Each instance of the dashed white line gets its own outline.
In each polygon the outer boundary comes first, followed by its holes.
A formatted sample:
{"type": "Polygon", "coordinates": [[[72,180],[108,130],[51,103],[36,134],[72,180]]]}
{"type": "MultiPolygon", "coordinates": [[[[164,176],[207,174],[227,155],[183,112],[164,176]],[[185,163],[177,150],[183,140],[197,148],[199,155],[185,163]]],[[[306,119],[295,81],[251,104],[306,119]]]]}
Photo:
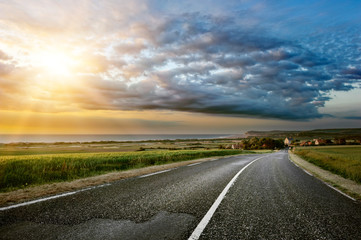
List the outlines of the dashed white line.
{"type": "Polygon", "coordinates": [[[199,163],[194,163],[186,166],[189,166],[187,167],[198,165],[202,163],[203,162],[197,162],[199,163]]]}
{"type": "Polygon", "coordinates": [[[225,196],[229,189],[231,188],[238,177],[246,168],[256,161],[266,156],[262,157],[258,158],[249,163],[240,170],[232,179],[223,190],[211,207],[198,225],[195,229],[192,234],[189,238],[188,240],[198,240],[203,231],[209,222],[213,215],[225,196]]]}
{"type": "MultiPolygon", "coordinates": [[[[49,200],[63,197],[68,196],[81,192],[89,190],[96,188],[103,187],[111,185],[112,184],[107,183],[106,184],[98,185],[99,186],[90,187],[75,191],[71,192],[67,192],[62,194],[52,196],[34,200],[22,203],[16,204],[10,206],[4,207],[0,207],[0,211],[4,211],[10,209],[33,204],[49,200]]],[[[139,178],[143,178],[158,174],[170,171],[175,169],[177,168],[171,168],[173,169],[169,169],[157,172],[139,176],[139,178]]],[[[187,166],[193,166],[202,163],[202,162],[198,163],[197,163],[189,165],[187,166]]],[[[218,159],[213,159],[216,160],[218,159]]]]}
{"type": "Polygon", "coordinates": [[[69,192],[61,194],[48,197],[35,200],[18,204],[10,205],[12,206],[2,207],[0,209],[0,211],[4,211],[10,209],[33,204],[45,201],[62,197],[68,196],[81,192],[90,190],[96,188],[103,187],[111,185],[112,184],[106,183],[108,184],[104,184],[92,187],[86,188],[79,190],[71,192],[69,192]]]}
{"type": "Polygon", "coordinates": [[[165,170],[152,173],[140,176],[139,177],[139,178],[143,178],[155,175],[166,172],[173,170],[175,169],[173,168],[171,169],[169,169],[165,170]]]}

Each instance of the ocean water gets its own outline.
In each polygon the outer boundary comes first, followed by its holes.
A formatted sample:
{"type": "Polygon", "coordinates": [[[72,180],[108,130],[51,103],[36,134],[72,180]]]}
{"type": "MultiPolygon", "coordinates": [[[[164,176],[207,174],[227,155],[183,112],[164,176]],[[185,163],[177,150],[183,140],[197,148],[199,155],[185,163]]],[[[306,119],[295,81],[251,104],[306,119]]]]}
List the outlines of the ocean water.
{"type": "Polygon", "coordinates": [[[0,134],[0,143],[8,143],[27,142],[31,143],[38,142],[46,143],[63,142],[84,142],[107,141],[132,141],[155,140],[160,140],[191,139],[199,139],[222,138],[228,136],[232,134],[178,134],[170,135],[172,134],[148,135],[103,135],[71,134],[20,134],[0,134]]]}

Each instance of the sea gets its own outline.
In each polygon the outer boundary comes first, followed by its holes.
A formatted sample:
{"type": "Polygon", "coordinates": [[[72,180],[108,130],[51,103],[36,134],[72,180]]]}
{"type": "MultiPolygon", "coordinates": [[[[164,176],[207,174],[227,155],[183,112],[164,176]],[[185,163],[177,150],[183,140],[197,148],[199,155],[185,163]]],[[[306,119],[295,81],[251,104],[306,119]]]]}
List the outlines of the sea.
{"type": "Polygon", "coordinates": [[[144,134],[146,135],[132,134],[127,135],[119,134],[78,134],[0,134],[0,143],[6,144],[9,143],[44,143],[67,142],[89,142],[112,141],[134,141],[157,140],[165,140],[188,139],[203,139],[226,138],[232,134],[156,134],[144,134]]]}

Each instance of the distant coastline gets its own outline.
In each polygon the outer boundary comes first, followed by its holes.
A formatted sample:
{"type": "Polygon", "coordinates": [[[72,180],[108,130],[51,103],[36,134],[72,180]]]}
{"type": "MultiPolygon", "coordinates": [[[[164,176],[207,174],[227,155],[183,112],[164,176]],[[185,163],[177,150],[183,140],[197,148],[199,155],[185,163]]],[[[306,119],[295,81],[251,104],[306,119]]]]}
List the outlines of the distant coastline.
{"type": "Polygon", "coordinates": [[[0,134],[0,144],[15,143],[44,143],[67,142],[88,142],[111,141],[135,141],[158,140],[165,140],[188,139],[202,139],[223,138],[227,138],[232,134],[0,134]]]}

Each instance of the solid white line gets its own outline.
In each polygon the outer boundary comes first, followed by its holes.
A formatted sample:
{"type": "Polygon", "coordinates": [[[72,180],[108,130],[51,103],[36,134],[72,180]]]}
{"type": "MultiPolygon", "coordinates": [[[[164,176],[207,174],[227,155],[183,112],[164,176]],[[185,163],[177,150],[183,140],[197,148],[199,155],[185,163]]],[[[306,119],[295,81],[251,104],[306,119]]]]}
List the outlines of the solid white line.
{"type": "Polygon", "coordinates": [[[104,184],[96,186],[83,189],[77,191],[69,192],[61,194],[48,197],[35,200],[18,204],[13,205],[5,207],[0,208],[0,211],[4,211],[10,209],[19,207],[24,206],[30,205],[32,204],[41,202],[49,200],[54,199],[71,195],[81,192],[89,190],[96,188],[103,187],[111,185],[112,184],[106,183],[108,184],[104,184]]]}
{"type": "Polygon", "coordinates": [[[256,161],[260,159],[266,157],[264,156],[261,157],[256,159],[249,163],[238,172],[227,185],[223,190],[211,207],[198,225],[195,229],[192,234],[189,238],[188,240],[198,240],[203,231],[209,222],[213,215],[225,196],[228,191],[232,186],[237,179],[240,174],[249,166],[256,161]]]}
{"type": "Polygon", "coordinates": [[[306,170],[304,168],[303,171],[307,174],[311,176],[313,176],[313,174],[312,174],[306,170]]]}
{"type": "MultiPolygon", "coordinates": [[[[316,179],[319,179],[321,181],[329,187],[341,194],[350,199],[354,201],[357,201],[355,200],[357,199],[353,198],[340,190],[334,187],[328,183],[319,178],[316,179]]],[[[289,154],[288,157],[290,161],[291,162],[299,168],[311,176],[316,177],[310,173],[294,162],[290,159],[289,154]]]]}
{"type": "Polygon", "coordinates": [[[324,182],[325,184],[334,190],[338,192],[348,198],[354,201],[355,201],[357,200],[353,198],[340,190],[334,187],[328,183],[324,182]]]}
{"type": "Polygon", "coordinates": [[[171,169],[169,169],[165,170],[152,173],[140,176],[138,177],[141,178],[147,177],[151,176],[166,172],[173,170],[175,169],[173,168],[171,169]]]}
{"type": "Polygon", "coordinates": [[[291,160],[288,154],[288,157],[289,161],[295,165],[297,167],[303,171],[307,174],[314,177],[313,174],[312,174],[306,170],[296,163],[291,160]]]}
{"type": "Polygon", "coordinates": [[[197,162],[199,163],[194,163],[186,166],[189,166],[187,167],[198,165],[202,163],[203,162],[197,162]]]}

